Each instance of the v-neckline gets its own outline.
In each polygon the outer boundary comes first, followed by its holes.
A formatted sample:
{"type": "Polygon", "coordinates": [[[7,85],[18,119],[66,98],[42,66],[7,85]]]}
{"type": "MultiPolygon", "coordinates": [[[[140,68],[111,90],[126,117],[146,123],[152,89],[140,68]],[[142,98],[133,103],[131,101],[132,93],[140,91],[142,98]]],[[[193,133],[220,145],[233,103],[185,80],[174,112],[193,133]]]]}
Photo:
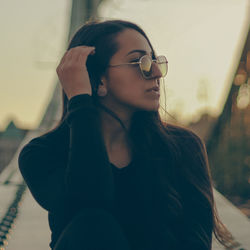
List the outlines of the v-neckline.
{"type": "Polygon", "coordinates": [[[116,165],[111,162],[110,161],[110,165],[114,168],[112,169],[115,169],[115,171],[120,172],[124,172],[125,171],[132,165],[133,161],[131,161],[128,165],[121,168],[116,166],[116,165]]]}

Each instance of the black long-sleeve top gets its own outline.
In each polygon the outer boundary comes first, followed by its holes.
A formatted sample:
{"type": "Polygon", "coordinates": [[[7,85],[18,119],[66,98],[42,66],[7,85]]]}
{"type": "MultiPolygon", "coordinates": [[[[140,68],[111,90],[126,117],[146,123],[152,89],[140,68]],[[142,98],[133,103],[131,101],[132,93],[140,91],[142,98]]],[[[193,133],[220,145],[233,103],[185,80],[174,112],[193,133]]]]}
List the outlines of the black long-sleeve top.
{"type": "MultiPolygon", "coordinates": [[[[70,99],[67,108],[67,116],[65,122],[57,131],[34,138],[25,145],[19,156],[19,168],[34,198],[48,213],[49,225],[52,233],[50,245],[52,249],[63,230],[73,217],[85,207],[96,207],[104,209],[113,214],[122,227],[128,239],[132,249],[141,250],[169,249],[169,243],[164,231],[163,222],[167,223],[163,214],[168,212],[164,210],[163,195],[156,178],[156,168],[159,163],[152,158],[143,159],[135,156],[129,165],[121,169],[110,163],[100,130],[100,118],[97,107],[93,103],[92,97],[87,94],[81,94],[70,99]]],[[[211,212],[202,207],[198,207],[200,198],[192,188],[187,188],[184,184],[182,193],[187,204],[183,221],[177,227],[180,237],[178,249],[210,249],[202,247],[195,232],[197,219],[202,223],[211,224],[211,212]],[[189,231],[185,230],[189,224],[189,231]]],[[[188,151],[183,152],[183,162],[190,161],[190,171],[197,170],[198,178],[207,177],[204,169],[205,163],[205,153],[203,143],[199,140],[198,145],[193,138],[195,134],[176,127],[174,134],[181,139],[179,143],[185,145],[187,149],[192,148],[191,155],[196,156],[192,161],[188,151]]],[[[207,231],[211,242],[212,226],[207,226],[207,231]]]]}

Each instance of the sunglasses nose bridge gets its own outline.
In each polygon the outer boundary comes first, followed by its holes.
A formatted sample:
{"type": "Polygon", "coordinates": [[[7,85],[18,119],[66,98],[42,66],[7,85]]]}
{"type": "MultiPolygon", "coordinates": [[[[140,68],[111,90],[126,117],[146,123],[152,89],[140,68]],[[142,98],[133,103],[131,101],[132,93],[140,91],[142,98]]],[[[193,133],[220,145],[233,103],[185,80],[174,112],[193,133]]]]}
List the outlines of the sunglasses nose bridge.
{"type": "Polygon", "coordinates": [[[162,75],[161,71],[157,62],[152,62],[152,75],[155,77],[160,77],[158,78],[162,77],[162,75]]]}

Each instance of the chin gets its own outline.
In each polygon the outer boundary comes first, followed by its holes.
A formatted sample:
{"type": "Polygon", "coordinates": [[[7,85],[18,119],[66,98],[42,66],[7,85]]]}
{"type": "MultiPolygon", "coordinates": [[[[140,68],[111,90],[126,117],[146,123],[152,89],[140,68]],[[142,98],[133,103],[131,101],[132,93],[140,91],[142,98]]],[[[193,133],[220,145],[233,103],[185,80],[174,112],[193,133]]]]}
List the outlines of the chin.
{"type": "Polygon", "coordinates": [[[159,107],[159,105],[156,106],[151,108],[149,111],[158,111],[159,107]]]}
{"type": "Polygon", "coordinates": [[[140,110],[149,111],[158,111],[158,110],[160,106],[159,102],[153,104],[147,103],[147,105],[144,105],[139,108],[140,110]]]}

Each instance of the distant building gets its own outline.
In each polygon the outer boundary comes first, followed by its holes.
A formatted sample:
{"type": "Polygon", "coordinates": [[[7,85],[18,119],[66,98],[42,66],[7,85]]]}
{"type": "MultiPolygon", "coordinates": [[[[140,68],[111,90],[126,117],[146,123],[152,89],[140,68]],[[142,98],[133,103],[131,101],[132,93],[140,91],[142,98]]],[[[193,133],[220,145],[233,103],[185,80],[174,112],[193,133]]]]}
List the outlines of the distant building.
{"type": "Polygon", "coordinates": [[[29,130],[19,128],[15,125],[14,121],[10,121],[8,125],[5,130],[5,131],[0,132],[0,172],[7,166],[12,158],[18,147],[21,142],[28,131],[29,130]]]}

